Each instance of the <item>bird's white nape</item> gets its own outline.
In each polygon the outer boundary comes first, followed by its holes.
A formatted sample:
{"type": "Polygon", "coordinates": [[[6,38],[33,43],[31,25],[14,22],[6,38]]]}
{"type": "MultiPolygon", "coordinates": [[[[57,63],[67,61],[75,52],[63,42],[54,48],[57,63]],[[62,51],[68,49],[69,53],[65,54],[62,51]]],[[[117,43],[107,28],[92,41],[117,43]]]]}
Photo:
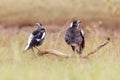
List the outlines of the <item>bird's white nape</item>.
{"type": "Polygon", "coordinates": [[[80,25],[81,21],[78,20],[77,23],[77,29],[79,25],[80,25]]]}
{"type": "Polygon", "coordinates": [[[73,25],[73,22],[71,22],[70,27],[74,26],[73,25]]]}

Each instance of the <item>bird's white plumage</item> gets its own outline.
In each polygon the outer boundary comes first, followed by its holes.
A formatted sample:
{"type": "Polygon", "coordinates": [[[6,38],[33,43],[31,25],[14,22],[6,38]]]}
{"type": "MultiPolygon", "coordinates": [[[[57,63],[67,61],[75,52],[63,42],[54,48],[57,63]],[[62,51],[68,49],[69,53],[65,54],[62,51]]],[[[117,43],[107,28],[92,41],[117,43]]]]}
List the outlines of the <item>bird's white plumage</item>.
{"type": "Polygon", "coordinates": [[[38,43],[41,39],[36,39],[38,43]]]}
{"type": "Polygon", "coordinates": [[[84,32],[85,31],[81,30],[82,35],[84,36],[84,32]]]}
{"type": "Polygon", "coordinates": [[[24,50],[26,51],[29,47],[32,40],[34,36],[32,33],[31,33],[28,39],[28,41],[27,45],[24,50]]]}
{"type": "Polygon", "coordinates": [[[71,22],[70,27],[74,26],[73,25],[73,22],[71,22]]]}
{"type": "Polygon", "coordinates": [[[42,40],[45,36],[45,32],[44,32],[41,38],[42,40]]]}
{"type": "Polygon", "coordinates": [[[28,44],[30,44],[34,36],[32,33],[31,33],[28,39],[28,44]]]}
{"type": "Polygon", "coordinates": [[[77,21],[77,25],[78,23],[77,27],[77,29],[80,24],[80,21],[77,21]]]}
{"type": "Polygon", "coordinates": [[[24,50],[25,52],[29,47],[28,43],[24,50]]]}
{"type": "Polygon", "coordinates": [[[36,39],[38,42],[43,39],[44,39],[45,35],[45,31],[42,35],[41,39],[39,38],[36,39]]]}

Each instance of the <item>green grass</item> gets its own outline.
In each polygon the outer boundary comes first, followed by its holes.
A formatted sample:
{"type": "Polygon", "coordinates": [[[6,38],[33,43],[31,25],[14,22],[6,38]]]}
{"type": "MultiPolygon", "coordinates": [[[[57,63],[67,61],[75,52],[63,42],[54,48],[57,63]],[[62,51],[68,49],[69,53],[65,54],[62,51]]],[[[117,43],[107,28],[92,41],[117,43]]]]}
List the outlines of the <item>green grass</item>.
{"type": "MultiPolygon", "coordinates": [[[[90,59],[86,60],[85,59],[71,58],[65,58],[52,55],[48,54],[43,56],[37,57],[35,55],[31,50],[25,53],[22,52],[25,46],[25,44],[27,41],[27,35],[23,34],[19,34],[9,37],[1,35],[0,36],[0,80],[119,80],[120,78],[119,74],[120,72],[120,48],[119,43],[120,45],[119,38],[114,40],[116,41],[112,41],[107,45],[99,51],[93,55],[90,56],[90,59]]],[[[50,35],[47,35],[47,37],[44,43],[41,47],[38,48],[43,49],[47,49],[51,48],[52,49],[56,49],[63,52],[67,53],[71,53],[72,51],[70,47],[66,45],[66,44],[63,39],[63,36],[60,37],[60,41],[57,41],[55,46],[53,43],[53,38],[50,39],[50,35]]],[[[100,36],[93,36],[92,39],[88,40],[90,39],[86,38],[86,47],[83,53],[83,55],[91,51],[102,41],[100,36]]]]}

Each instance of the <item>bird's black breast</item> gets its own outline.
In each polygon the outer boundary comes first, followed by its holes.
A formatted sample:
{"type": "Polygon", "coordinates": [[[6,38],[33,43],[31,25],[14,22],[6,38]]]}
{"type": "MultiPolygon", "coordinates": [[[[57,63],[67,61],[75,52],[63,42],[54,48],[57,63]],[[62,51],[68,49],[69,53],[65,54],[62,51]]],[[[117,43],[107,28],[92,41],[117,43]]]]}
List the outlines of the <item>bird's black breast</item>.
{"type": "Polygon", "coordinates": [[[79,29],[75,28],[76,29],[70,28],[69,28],[66,33],[65,40],[68,44],[76,43],[77,44],[81,44],[83,40],[83,37],[82,37],[79,29]]]}

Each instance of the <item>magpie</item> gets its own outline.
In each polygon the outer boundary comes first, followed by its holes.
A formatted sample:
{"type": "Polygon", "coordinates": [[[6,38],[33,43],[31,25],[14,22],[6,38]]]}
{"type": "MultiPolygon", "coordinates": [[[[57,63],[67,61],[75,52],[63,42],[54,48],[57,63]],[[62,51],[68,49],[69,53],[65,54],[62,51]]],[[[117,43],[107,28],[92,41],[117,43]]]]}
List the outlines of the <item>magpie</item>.
{"type": "Polygon", "coordinates": [[[76,53],[81,54],[85,46],[84,34],[83,30],[79,29],[78,27],[81,22],[82,21],[77,20],[73,20],[75,21],[72,21],[70,27],[67,29],[65,37],[65,42],[69,45],[71,46],[72,50],[76,53]]]}
{"type": "MultiPolygon", "coordinates": [[[[28,41],[27,45],[24,50],[25,51],[30,50],[28,49],[32,49],[32,51],[34,47],[35,48],[39,51],[40,50],[36,47],[42,45],[43,42],[45,38],[46,32],[46,30],[40,22],[36,23],[36,24],[38,28],[31,33],[28,39],[28,41]]],[[[34,51],[33,50],[33,52],[34,52],[34,51]]]]}

